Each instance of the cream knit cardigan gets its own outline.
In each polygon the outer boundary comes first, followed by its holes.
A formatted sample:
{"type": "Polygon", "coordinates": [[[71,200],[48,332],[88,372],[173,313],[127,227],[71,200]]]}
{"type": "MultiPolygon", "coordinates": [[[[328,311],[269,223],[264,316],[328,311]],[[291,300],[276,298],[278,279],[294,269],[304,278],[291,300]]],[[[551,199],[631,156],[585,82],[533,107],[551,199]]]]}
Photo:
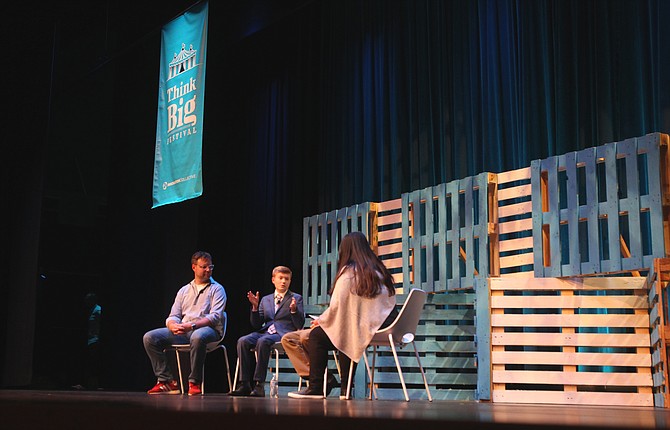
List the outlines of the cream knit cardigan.
{"type": "Polygon", "coordinates": [[[336,348],[344,353],[353,361],[358,363],[362,356],[363,352],[396,304],[395,295],[389,297],[387,287],[383,284],[381,293],[372,299],[356,295],[352,291],[354,284],[354,270],[347,267],[337,281],[333,290],[329,306],[318,318],[318,322],[336,348]]]}

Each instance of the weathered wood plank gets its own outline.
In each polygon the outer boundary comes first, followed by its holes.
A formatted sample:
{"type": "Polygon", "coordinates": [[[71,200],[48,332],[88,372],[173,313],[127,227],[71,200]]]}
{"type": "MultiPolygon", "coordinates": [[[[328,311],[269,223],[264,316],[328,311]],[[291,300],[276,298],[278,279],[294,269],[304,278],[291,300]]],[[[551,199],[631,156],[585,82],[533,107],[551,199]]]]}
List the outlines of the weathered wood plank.
{"type": "Polygon", "coordinates": [[[585,205],[580,206],[579,218],[585,220],[586,232],[584,237],[580,236],[580,241],[586,241],[588,244],[587,255],[585,259],[580,253],[580,259],[583,260],[580,265],[582,274],[590,274],[600,272],[600,258],[598,198],[597,173],[596,152],[595,148],[588,148],[577,153],[577,163],[583,165],[585,182],[584,187],[586,194],[585,205]]]}
{"type": "Polygon", "coordinates": [[[651,244],[652,256],[656,258],[664,258],[670,249],[670,224],[664,214],[664,206],[666,211],[670,202],[670,154],[668,150],[670,138],[667,134],[653,133],[638,139],[638,151],[646,153],[646,166],[649,189],[647,197],[649,203],[645,206],[649,207],[650,228],[651,232],[664,232],[664,234],[651,233],[651,244]]]}
{"type": "Polygon", "coordinates": [[[434,309],[426,308],[422,313],[422,321],[436,321],[459,320],[465,320],[474,321],[475,316],[475,312],[473,308],[465,309],[434,309]]]}
{"type": "Polygon", "coordinates": [[[524,296],[496,296],[491,299],[491,306],[497,308],[526,308],[549,309],[571,308],[576,309],[580,308],[585,309],[647,309],[648,307],[644,296],[623,295],[601,296],[530,296],[526,295],[524,296]]]}
{"type": "Polygon", "coordinates": [[[378,226],[383,226],[402,223],[403,218],[401,213],[397,213],[399,214],[390,214],[386,215],[378,216],[377,221],[378,226]]]}
{"type": "Polygon", "coordinates": [[[636,373],[583,372],[543,371],[494,371],[492,379],[494,383],[537,384],[578,385],[621,386],[634,386],[639,387],[652,385],[652,380],[650,374],[636,373]]]}
{"type": "Polygon", "coordinates": [[[637,290],[645,288],[646,281],[646,277],[620,277],[586,278],[569,278],[565,279],[557,278],[534,278],[536,277],[522,280],[509,280],[501,278],[489,278],[489,283],[492,290],[581,290],[637,290]]]}
{"type": "Polygon", "coordinates": [[[654,406],[652,394],[624,393],[588,392],[539,391],[501,390],[497,390],[492,393],[492,402],[509,403],[542,404],[571,404],[594,405],[611,405],[628,406],[649,407],[654,406]]]}
{"type": "Polygon", "coordinates": [[[531,193],[531,185],[526,183],[525,185],[521,185],[498,190],[498,197],[499,201],[502,201],[517,198],[529,196],[531,193]]]}
{"type": "Polygon", "coordinates": [[[498,207],[498,214],[499,218],[514,216],[525,214],[530,214],[532,211],[532,201],[527,201],[498,207]]]}
{"type": "Polygon", "coordinates": [[[534,278],[535,275],[533,271],[522,271],[520,272],[504,273],[500,275],[500,278],[511,278],[515,279],[522,278],[534,278]]]}
{"type": "Polygon", "coordinates": [[[499,223],[499,234],[505,234],[514,233],[531,230],[533,225],[532,222],[532,218],[517,220],[499,223]]]}
{"type": "Polygon", "coordinates": [[[609,327],[643,327],[648,328],[649,323],[647,315],[627,314],[502,314],[491,316],[491,323],[493,326],[506,327],[609,327]]]}
{"type": "MultiPolygon", "coordinates": [[[[440,357],[433,355],[428,355],[421,358],[421,363],[425,371],[432,369],[461,369],[473,371],[477,366],[475,357],[440,357]]],[[[388,372],[395,372],[395,363],[393,355],[379,355],[375,360],[375,368],[386,367],[388,372]]],[[[416,359],[413,354],[398,357],[400,364],[403,369],[416,368],[416,359]]],[[[371,354],[369,354],[367,359],[371,362],[371,354]]]]}
{"type": "Polygon", "coordinates": [[[526,167],[518,169],[504,172],[496,174],[499,185],[500,184],[521,180],[528,180],[530,177],[530,167],[526,167]]]}
{"type": "Polygon", "coordinates": [[[641,239],[642,233],[640,225],[640,189],[638,168],[637,147],[637,138],[631,138],[617,144],[617,157],[624,160],[624,168],[626,181],[625,186],[626,195],[619,200],[619,213],[626,212],[628,232],[620,231],[621,234],[627,233],[627,246],[630,256],[623,255],[622,262],[622,267],[624,270],[633,269],[638,269],[643,266],[642,244],[641,239]]]}
{"type": "Polygon", "coordinates": [[[610,143],[596,148],[597,157],[604,163],[605,181],[605,201],[599,202],[599,216],[603,219],[606,226],[607,242],[608,246],[607,250],[608,258],[606,259],[601,258],[601,270],[606,273],[611,273],[621,271],[621,258],[619,250],[619,239],[620,235],[619,226],[619,209],[618,186],[616,159],[616,143],[610,143]]]}
{"type": "Polygon", "coordinates": [[[382,231],[378,231],[377,238],[379,242],[384,241],[394,240],[398,240],[402,239],[402,231],[399,227],[395,229],[391,229],[382,231]]]}
{"type": "Polygon", "coordinates": [[[561,276],[575,276],[581,274],[580,256],[579,225],[579,188],[577,178],[577,154],[574,152],[570,152],[559,158],[560,168],[565,169],[566,183],[565,185],[566,191],[567,208],[560,211],[560,223],[567,223],[567,228],[568,232],[566,238],[561,237],[561,241],[567,240],[568,243],[561,242],[560,246],[562,250],[567,247],[569,256],[567,264],[561,265],[561,276]]]}
{"type": "MultiPolygon", "coordinates": [[[[476,353],[476,346],[474,341],[460,341],[456,342],[444,341],[437,341],[428,340],[421,342],[416,342],[418,350],[424,353],[476,353]]],[[[411,347],[408,347],[405,352],[413,354],[411,347]]]]}
{"type": "Polygon", "coordinates": [[[445,293],[429,294],[427,300],[427,305],[470,305],[474,304],[475,299],[475,295],[471,292],[449,292],[445,293]]]}
{"type": "Polygon", "coordinates": [[[582,333],[572,334],[550,333],[493,333],[491,343],[495,345],[545,346],[580,346],[603,347],[649,347],[650,343],[649,336],[640,334],[586,334],[582,333]]]}
{"type": "MultiPolygon", "coordinates": [[[[427,372],[426,379],[429,385],[475,385],[477,381],[477,377],[476,373],[442,373],[438,374],[427,372]]],[[[399,377],[397,371],[391,371],[383,372],[375,371],[374,379],[376,384],[391,384],[396,383],[400,384],[399,377]]],[[[407,372],[402,373],[406,383],[415,385],[423,384],[421,373],[407,372]]]]}
{"type": "Polygon", "coordinates": [[[529,252],[502,257],[500,257],[500,268],[506,268],[515,267],[525,265],[533,264],[533,255],[532,250],[529,252]]]}
{"type": "Polygon", "coordinates": [[[402,243],[394,243],[392,244],[384,245],[378,247],[378,255],[385,255],[402,252],[403,248],[403,247],[402,243]]]}
{"type": "Polygon", "coordinates": [[[530,235],[529,237],[515,239],[501,240],[499,243],[499,252],[503,252],[520,250],[529,249],[532,253],[533,243],[533,239],[530,235]]]}
{"type": "Polygon", "coordinates": [[[474,325],[418,325],[416,333],[419,336],[473,336],[476,334],[476,329],[474,325]]]}
{"type": "Polygon", "coordinates": [[[399,198],[397,199],[389,200],[382,202],[377,203],[378,207],[378,212],[383,212],[395,210],[399,210],[400,209],[402,204],[402,200],[399,198]]]}
{"type": "Polygon", "coordinates": [[[395,258],[391,259],[384,259],[383,262],[386,268],[390,269],[401,268],[402,266],[402,258],[395,258]]]}
{"type": "Polygon", "coordinates": [[[603,353],[581,352],[565,353],[567,352],[545,352],[525,351],[521,352],[509,351],[496,351],[492,353],[492,359],[495,363],[506,364],[518,364],[555,365],[590,366],[623,366],[638,367],[649,366],[650,359],[649,354],[643,353],[603,353]]]}
{"type": "Polygon", "coordinates": [[[547,277],[556,277],[561,276],[561,253],[560,230],[560,208],[559,175],[559,157],[553,156],[541,161],[542,170],[546,175],[546,193],[545,198],[547,202],[547,210],[542,212],[542,220],[544,239],[543,246],[543,250],[545,254],[542,270],[542,276],[547,277]]]}

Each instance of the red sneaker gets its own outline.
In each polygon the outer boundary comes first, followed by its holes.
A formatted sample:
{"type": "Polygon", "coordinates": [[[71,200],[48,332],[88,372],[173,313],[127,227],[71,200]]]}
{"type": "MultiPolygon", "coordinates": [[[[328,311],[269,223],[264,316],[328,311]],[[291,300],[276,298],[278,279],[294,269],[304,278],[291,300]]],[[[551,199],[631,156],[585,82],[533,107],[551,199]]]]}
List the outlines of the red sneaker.
{"type": "Polygon", "coordinates": [[[202,393],[201,387],[200,384],[194,384],[193,382],[189,382],[189,386],[188,395],[191,396],[201,395],[202,393]]]}
{"type": "Polygon", "coordinates": [[[147,392],[149,394],[180,394],[179,386],[177,382],[173,380],[174,381],[164,382],[158,381],[156,385],[147,392]]]}

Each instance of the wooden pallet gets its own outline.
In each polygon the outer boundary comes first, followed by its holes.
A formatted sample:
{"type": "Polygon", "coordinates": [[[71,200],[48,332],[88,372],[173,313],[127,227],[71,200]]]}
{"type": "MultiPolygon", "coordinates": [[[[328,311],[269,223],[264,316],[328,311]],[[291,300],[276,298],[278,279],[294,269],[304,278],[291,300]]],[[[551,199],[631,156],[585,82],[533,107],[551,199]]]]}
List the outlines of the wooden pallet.
{"type": "Polygon", "coordinates": [[[309,217],[303,218],[303,285],[302,294],[306,304],[319,305],[329,303],[328,291],[336,275],[339,244],[342,237],[351,232],[359,231],[372,238],[371,243],[376,247],[376,207],[374,203],[364,203],[309,217]]]}
{"type": "Polygon", "coordinates": [[[652,271],[648,274],[650,315],[652,364],[654,402],[656,407],[670,407],[670,388],[668,376],[668,360],[670,340],[670,327],[668,319],[668,286],[670,282],[670,258],[656,259],[652,271]]]}
{"type": "MultiPolygon", "coordinates": [[[[402,199],[397,199],[375,204],[377,212],[377,236],[373,246],[373,250],[379,257],[392,274],[394,278],[394,282],[397,286],[396,291],[399,295],[403,293],[403,285],[405,277],[403,270],[403,222],[402,199]]],[[[410,266],[413,265],[413,261],[412,256],[408,257],[410,266]]],[[[413,274],[409,271],[410,282],[411,284],[413,274]]],[[[411,229],[411,223],[407,226],[411,229]]]]}
{"type": "Polygon", "coordinates": [[[513,277],[532,277],[534,268],[533,246],[532,189],[530,184],[531,168],[523,168],[512,171],[496,174],[497,186],[497,192],[495,196],[495,208],[497,215],[496,233],[491,242],[498,255],[497,263],[491,262],[498,265],[498,272],[492,272],[490,276],[513,277]]]}
{"type": "Polygon", "coordinates": [[[493,402],[649,406],[653,406],[650,347],[646,278],[612,277],[570,279],[542,278],[514,279],[490,278],[492,395],[493,402]]]}
{"type": "Polygon", "coordinates": [[[654,133],[642,137],[629,139],[531,162],[531,181],[533,197],[534,277],[560,277],[640,271],[650,269],[654,258],[664,258],[669,238],[661,232],[667,233],[668,198],[666,181],[668,176],[667,153],[668,135],[654,133]]]}
{"type": "MultiPolygon", "coordinates": [[[[476,400],[477,372],[476,361],[474,291],[464,291],[429,294],[416,335],[415,341],[433,398],[439,400],[476,400]]],[[[405,400],[390,348],[381,348],[375,364],[375,383],[379,399],[405,400]]],[[[411,399],[427,399],[421,375],[418,369],[412,346],[408,346],[398,351],[398,355],[408,390],[411,399]]],[[[406,297],[400,294],[395,301],[399,304],[404,303],[406,297]]]]}
{"type": "Polygon", "coordinates": [[[408,193],[402,195],[402,225],[403,287],[407,292],[411,288],[419,288],[429,292],[437,292],[473,288],[477,277],[487,277],[491,257],[489,252],[490,216],[490,189],[496,185],[492,175],[486,172],[478,175],[408,193]]]}

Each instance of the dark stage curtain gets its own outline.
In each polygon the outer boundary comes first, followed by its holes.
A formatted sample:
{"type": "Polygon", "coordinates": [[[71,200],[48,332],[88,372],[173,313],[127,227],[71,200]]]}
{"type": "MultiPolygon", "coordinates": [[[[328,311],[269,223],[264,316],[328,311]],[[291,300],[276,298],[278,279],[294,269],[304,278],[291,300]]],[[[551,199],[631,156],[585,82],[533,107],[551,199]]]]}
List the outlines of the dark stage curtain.
{"type": "MultiPolygon", "coordinates": [[[[257,152],[272,154],[287,144],[309,147],[314,158],[301,167],[305,181],[318,181],[318,203],[312,213],[323,212],[356,203],[397,198],[402,193],[488,171],[499,172],[527,166],[534,160],[670,128],[668,73],[670,46],[659,22],[670,10],[667,1],[400,1],[314,1],[292,25],[316,26],[321,29],[308,47],[285,28],[283,43],[299,47],[300,53],[285,46],[280,49],[294,61],[318,67],[315,91],[291,92],[291,82],[304,80],[306,71],[275,63],[284,73],[264,97],[287,117],[282,123],[274,120],[278,113],[272,109],[255,109],[257,152]],[[302,129],[307,140],[285,142],[293,132],[278,129],[287,125],[302,129]],[[299,122],[295,117],[312,116],[311,109],[319,112],[316,122],[299,122]]],[[[289,166],[287,159],[276,158],[274,170],[289,166]]],[[[277,41],[276,32],[258,35],[277,41]]]]}

